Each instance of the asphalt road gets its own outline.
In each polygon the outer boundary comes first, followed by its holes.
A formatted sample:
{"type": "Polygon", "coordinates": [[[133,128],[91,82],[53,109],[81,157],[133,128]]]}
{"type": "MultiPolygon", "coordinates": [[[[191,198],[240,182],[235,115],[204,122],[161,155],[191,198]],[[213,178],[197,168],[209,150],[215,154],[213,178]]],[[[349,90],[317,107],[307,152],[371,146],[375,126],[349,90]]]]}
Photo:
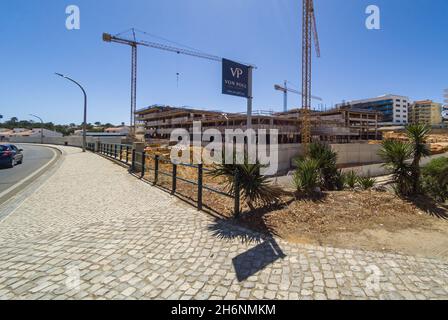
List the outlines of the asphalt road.
{"type": "Polygon", "coordinates": [[[55,154],[55,150],[45,147],[38,146],[32,145],[25,145],[15,144],[20,148],[24,150],[23,153],[24,155],[23,164],[17,165],[13,168],[6,168],[0,167],[0,193],[8,189],[24,179],[31,175],[52,160],[52,159],[55,154]]]}

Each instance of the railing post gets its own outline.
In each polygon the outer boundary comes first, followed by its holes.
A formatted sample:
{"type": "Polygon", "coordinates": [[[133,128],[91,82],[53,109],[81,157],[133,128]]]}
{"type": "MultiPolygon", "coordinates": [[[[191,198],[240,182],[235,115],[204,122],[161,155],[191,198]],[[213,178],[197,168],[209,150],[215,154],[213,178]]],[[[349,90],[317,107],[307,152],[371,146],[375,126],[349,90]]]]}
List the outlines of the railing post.
{"type": "Polygon", "coordinates": [[[119,148],[119,155],[120,153],[119,159],[121,163],[122,161],[122,146],[120,143],[119,148]]]}
{"type": "Polygon", "coordinates": [[[134,172],[135,170],[135,161],[136,151],[134,148],[132,151],[131,167],[131,172],[134,172]]]}
{"type": "Polygon", "coordinates": [[[145,170],[146,170],[145,168],[146,164],[145,166],[146,158],[146,152],[144,151],[142,152],[141,165],[141,179],[143,179],[145,175],[145,170]]]}
{"type": "Polygon", "coordinates": [[[240,184],[239,173],[238,168],[235,169],[234,182],[234,189],[235,187],[234,194],[235,199],[234,206],[234,213],[235,217],[238,217],[240,213],[240,184]]]}
{"type": "Polygon", "coordinates": [[[130,163],[129,162],[129,146],[126,146],[126,164],[130,163]]]}
{"type": "Polygon", "coordinates": [[[158,182],[159,168],[159,155],[156,155],[155,158],[155,166],[154,171],[155,169],[154,180],[154,184],[155,186],[158,182]]]}
{"type": "Polygon", "coordinates": [[[200,210],[201,211],[203,207],[203,164],[199,164],[198,167],[198,201],[197,199],[198,205],[198,210],[200,210]]]}
{"type": "Polygon", "coordinates": [[[173,164],[172,179],[172,191],[171,193],[173,196],[176,192],[177,186],[177,165],[175,164],[173,164]]]}
{"type": "Polygon", "coordinates": [[[118,145],[114,144],[114,158],[117,159],[117,146],[118,145]]]}

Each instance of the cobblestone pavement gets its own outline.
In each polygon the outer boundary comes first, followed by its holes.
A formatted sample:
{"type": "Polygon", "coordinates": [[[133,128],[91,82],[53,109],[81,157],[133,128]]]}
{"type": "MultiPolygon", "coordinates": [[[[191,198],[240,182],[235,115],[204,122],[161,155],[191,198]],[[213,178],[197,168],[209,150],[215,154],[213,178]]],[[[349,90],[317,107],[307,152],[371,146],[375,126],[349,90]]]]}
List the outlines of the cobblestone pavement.
{"type": "Polygon", "coordinates": [[[0,299],[9,299],[379,299],[448,299],[448,261],[399,255],[289,244],[278,239],[264,238],[223,221],[217,221],[161,191],[129,175],[122,167],[91,153],[81,154],[78,149],[63,147],[65,154],[62,163],[55,173],[11,214],[0,223],[0,299]],[[243,239],[255,240],[249,243],[243,239]]]}

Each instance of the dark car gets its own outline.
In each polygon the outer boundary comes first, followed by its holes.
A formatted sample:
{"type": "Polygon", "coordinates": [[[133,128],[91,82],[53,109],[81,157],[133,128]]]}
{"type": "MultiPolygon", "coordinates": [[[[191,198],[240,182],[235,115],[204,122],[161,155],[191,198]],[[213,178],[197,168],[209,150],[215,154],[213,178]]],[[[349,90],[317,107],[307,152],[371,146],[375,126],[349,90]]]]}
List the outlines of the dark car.
{"type": "Polygon", "coordinates": [[[0,166],[5,166],[11,168],[15,166],[17,164],[22,164],[23,160],[23,155],[22,151],[24,150],[18,148],[14,145],[6,144],[8,145],[0,145],[0,166]]]}

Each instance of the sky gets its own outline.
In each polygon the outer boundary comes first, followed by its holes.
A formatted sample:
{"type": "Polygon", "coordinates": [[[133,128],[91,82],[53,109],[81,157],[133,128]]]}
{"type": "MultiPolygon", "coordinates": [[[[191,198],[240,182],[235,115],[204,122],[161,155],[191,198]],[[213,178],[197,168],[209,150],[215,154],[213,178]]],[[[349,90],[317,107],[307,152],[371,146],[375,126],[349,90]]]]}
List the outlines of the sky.
{"type": "MultiPolygon", "coordinates": [[[[82,83],[88,94],[88,122],[116,123],[129,122],[130,98],[130,47],[122,45],[102,42],[102,32],[116,34],[133,27],[187,46],[221,57],[253,64],[259,67],[254,72],[254,110],[283,110],[283,96],[273,86],[287,80],[301,88],[301,0],[293,0],[38,0],[0,0],[0,113],[6,120],[15,116],[22,120],[31,120],[30,113],[37,114],[47,122],[64,123],[82,123],[82,92],[71,83],[55,76],[54,72],[64,73],[82,83]],[[80,10],[80,30],[67,30],[65,8],[70,5],[77,5],[80,10]]],[[[327,107],[342,101],[374,97],[388,93],[409,96],[412,100],[429,99],[443,102],[443,89],[448,88],[448,0],[314,0],[322,58],[313,57],[313,95],[322,97],[327,107]],[[365,25],[367,6],[374,4],[381,9],[381,30],[368,30],[365,25]]],[[[139,48],[138,67],[138,109],[155,104],[164,104],[230,112],[245,112],[246,99],[221,94],[221,65],[217,62],[180,55],[149,48],[139,48]]],[[[300,95],[289,95],[290,108],[301,105],[300,95]]],[[[165,42],[155,37],[139,36],[139,39],[165,42]]]]}

